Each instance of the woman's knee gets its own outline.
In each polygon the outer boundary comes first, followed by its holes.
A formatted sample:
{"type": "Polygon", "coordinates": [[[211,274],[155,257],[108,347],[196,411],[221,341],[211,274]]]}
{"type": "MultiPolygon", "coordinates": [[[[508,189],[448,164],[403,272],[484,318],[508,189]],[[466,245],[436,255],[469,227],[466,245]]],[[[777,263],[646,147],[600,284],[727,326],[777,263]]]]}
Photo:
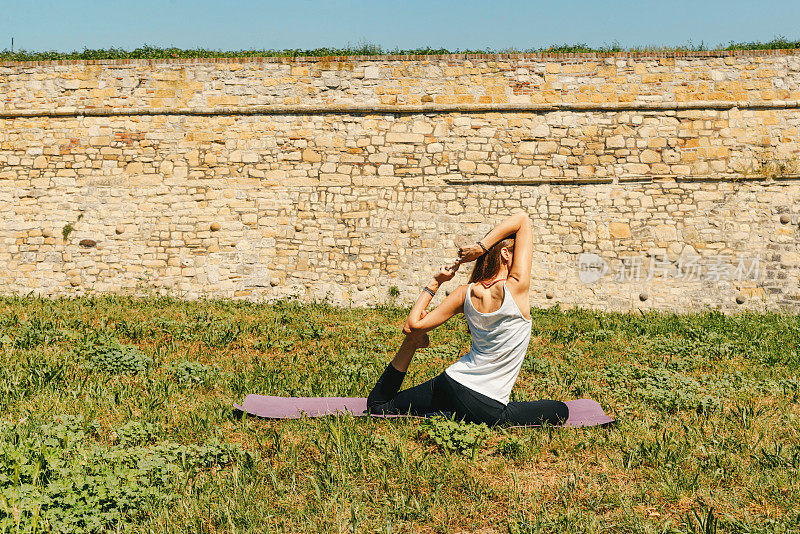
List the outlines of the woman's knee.
{"type": "Polygon", "coordinates": [[[561,425],[567,420],[569,413],[568,407],[564,402],[553,400],[540,400],[534,401],[509,402],[504,412],[503,423],[507,425],[540,425],[545,423],[553,425],[561,425]]]}
{"type": "Polygon", "coordinates": [[[542,421],[552,425],[562,425],[567,419],[569,415],[569,411],[568,407],[564,402],[555,400],[542,400],[538,401],[541,407],[542,421]]]}

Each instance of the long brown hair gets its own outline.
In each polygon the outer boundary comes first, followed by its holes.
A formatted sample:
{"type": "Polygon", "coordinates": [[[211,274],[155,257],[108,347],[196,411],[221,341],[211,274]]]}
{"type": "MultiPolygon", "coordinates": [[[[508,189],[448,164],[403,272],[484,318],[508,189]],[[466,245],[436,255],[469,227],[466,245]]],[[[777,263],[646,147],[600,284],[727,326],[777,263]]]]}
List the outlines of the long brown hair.
{"type": "Polygon", "coordinates": [[[475,283],[493,278],[500,270],[502,262],[501,257],[501,249],[505,247],[513,254],[516,234],[512,235],[502,240],[494,245],[485,253],[476,260],[469,281],[471,283],[475,283]]]}

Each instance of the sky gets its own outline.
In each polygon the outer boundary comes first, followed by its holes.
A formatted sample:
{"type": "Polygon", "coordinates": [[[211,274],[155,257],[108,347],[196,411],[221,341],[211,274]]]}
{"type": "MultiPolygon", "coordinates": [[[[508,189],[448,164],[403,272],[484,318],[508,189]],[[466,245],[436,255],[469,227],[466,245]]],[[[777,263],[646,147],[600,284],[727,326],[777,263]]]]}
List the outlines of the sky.
{"type": "Polygon", "coordinates": [[[71,51],[87,48],[134,48],[147,44],[152,46],[227,50],[344,47],[367,43],[381,46],[383,50],[423,48],[470,49],[528,49],[566,43],[583,43],[597,47],[617,42],[624,47],[694,45],[713,47],[731,42],[769,41],[780,35],[792,40],[800,40],[800,0],[691,0],[634,1],[620,0],[483,1],[387,0],[355,1],[285,0],[280,2],[245,0],[100,0],[0,0],[0,50],[9,48],[14,37],[14,49],[71,51]]]}

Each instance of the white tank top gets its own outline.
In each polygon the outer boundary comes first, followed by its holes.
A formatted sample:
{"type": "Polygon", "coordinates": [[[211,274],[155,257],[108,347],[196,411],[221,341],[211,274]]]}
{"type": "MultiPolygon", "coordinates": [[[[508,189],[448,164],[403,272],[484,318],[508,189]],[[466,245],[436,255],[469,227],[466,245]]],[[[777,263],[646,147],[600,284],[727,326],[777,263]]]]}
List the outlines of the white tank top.
{"type": "Polygon", "coordinates": [[[504,299],[500,308],[494,312],[482,313],[475,309],[471,300],[471,284],[468,285],[463,310],[472,338],[471,350],[450,366],[445,371],[452,379],[471,389],[505,404],[509,402],[510,394],[518,376],[527,350],[531,335],[532,320],[524,317],[503,280],[504,299]]]}

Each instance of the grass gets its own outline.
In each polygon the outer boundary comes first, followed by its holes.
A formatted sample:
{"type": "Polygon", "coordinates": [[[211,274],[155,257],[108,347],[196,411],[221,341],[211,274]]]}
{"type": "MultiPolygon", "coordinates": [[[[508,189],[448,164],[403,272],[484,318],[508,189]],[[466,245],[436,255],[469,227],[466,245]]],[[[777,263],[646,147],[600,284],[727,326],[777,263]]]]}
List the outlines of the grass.
{"type": "Polygon", "coordinates": [[[800,41],[792,41],[780,35],[767,42],[737,42],[721,43],[711,47],[702,42],[695,44],[690,41],[685,45],[643,46],[624,47],[617,41],[596,48],[584,43],[566,44],[555,44],[548,47],[533,48],[475,49],[457,49],[453,50],[429,47],[412,49],[383,49],[380,45],[369,43],[361,43],[340,48],[296,49],[256,49],[227,51],[196,48],[192,49],[184,49],[173,47],[161,48],[147,45],[131,50],[119,48],[77,50],[69,52],[52,50],[48,51],[22,50],[12,51],[8,49],[0,50],[0,61],[104,60],[119,59],[221,58],[244,57],[316,57],[339,56],[369,56],[389,54],[400,55],[486,54],[507,53],[601,53],[610,54],[624,52],[648,52],[728,50],[790,49],[800,48],[800,41]]]}
{"type": "MultiPolygon", "coordinates": [[[[93,297],[57,300],[6,296],[0,306],[0,532],[406,532],[765,532],[800,532],[800,317],[774,313],[725,315],[716,311],[682,315],[652,312],[623,314],[553,308],[533,310],[533,338],[512,399],[591,397],[601,402],[619,424],[609,429],[488,429],[442,420],[381,420],[349,416],[276,422],[233,417],[230,405],[248,394],[365,396],[401,340],[400,327],[408,310],[391,306],[357,310],[285,301],[262,305],[240,301],[183,301],[166,298],[93,297]]],[[[455,319],[431,333],[431,348],[418,352],[407,379],[410,386],[433,376],[470,346],[464,319],[455,319]]]]}

